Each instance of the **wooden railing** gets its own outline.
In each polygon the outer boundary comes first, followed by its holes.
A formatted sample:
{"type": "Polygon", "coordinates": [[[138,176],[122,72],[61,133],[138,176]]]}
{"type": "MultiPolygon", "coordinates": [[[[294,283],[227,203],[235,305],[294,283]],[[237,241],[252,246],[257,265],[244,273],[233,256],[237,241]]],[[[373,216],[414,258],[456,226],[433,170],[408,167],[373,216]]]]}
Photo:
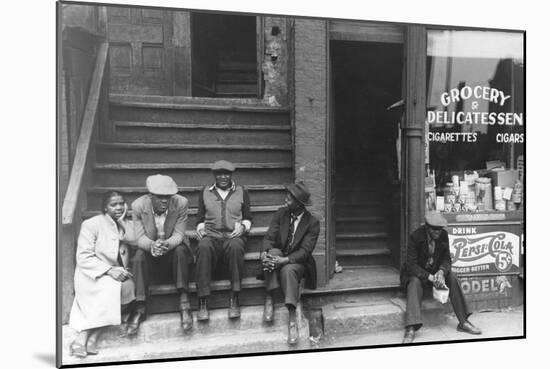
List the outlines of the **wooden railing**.
{"type": "Polygon", "coordinates": [[[79,201],[83,180],[89,166],[89,156],[92,138],[98,126],[97,121],[99,116],[98,112],[98,108],[101,96],[107,62],[108,52],[108,43],[105,42],[100,45],[98,52],[95,66],[81,126],[74,159],[72,166],[70,177],[62,208],[62,224],[72,224],[75,218],[75,214],[79,201]]]}
{"type": "Polygon", "coordinates": [[[57,260],[58,270],[57,276],[61,289],[58,294],[58,302],[61,306],[60,317],[62,323],[67,324],[72,303],[74,290],[73,279],[75,264],[75,257],[76,243],[82,219],[82,211],[86,206],[86,186],[89,180],[95,156],[93,142],[101,128],[99,122],[104,121],[108,118],[109,88],[108,42],[103,42],[99,46],[82,119],[80,130],[67,188],[61,209],[61,225],[59,231],[57,260]]]}

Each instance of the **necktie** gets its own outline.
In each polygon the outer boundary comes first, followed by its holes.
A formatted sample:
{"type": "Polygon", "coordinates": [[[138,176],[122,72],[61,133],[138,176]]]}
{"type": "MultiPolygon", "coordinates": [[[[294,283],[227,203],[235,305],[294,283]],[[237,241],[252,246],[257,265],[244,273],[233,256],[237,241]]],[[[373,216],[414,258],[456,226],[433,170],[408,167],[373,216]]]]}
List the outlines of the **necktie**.
{"type": "Polygon", "coordinates": [[[298,217],[292,214],[291,213],[291,217],[290,222],[288,235],[286,240],[285,245],[283,252],[285,256],[288,252],[294,236],[294,225],[298,217]]]}
{"type": "Polygon", "coordinates": [[[435,249],[435,240],[431,239],[430,240],[428,245],[429,247],[429,258],[426,267],[429,268],[433,267],[434,261],[434,257],[433,257],[435,249]]]}

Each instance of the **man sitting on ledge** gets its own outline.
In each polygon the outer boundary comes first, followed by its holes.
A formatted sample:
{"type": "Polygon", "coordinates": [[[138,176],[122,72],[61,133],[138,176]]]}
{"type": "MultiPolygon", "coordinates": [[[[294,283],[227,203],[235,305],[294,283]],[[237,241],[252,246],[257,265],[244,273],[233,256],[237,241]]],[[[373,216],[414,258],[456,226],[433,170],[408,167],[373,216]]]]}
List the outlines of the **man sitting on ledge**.
{"type": "Polygon", "coordinates": [[[452,273],[448,234],[444,229],[447,225],[447,220],[438,212],[432,211],[425,214],[425,224],[411,234],[407,250],[407,257],[406,264],[402,273],[401,280],[407,291],[407,302],[405,322],[406,328],[403,343],[412,343],[415,338],[415,332],[422,327],[421,304],[424,288],[441,288],[447,286],[451,303],[459,323],[456,330],[476,335],[482,334],[481,330],[474,326],[468,319],[471,314],[456,276],[452,273]]]}

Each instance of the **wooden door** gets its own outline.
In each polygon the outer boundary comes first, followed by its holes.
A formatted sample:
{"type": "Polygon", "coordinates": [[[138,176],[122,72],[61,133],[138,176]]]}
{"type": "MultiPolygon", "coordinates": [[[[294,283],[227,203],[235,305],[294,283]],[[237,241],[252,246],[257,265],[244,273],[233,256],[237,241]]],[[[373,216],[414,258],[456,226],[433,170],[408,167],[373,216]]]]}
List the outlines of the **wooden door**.
{"type": "Polygon", "coordinates": [[[110,46],[110,79],[111,93],[167,95],[174,95],[174,52],[172,42],[173,28],[172,24],[173,14],[169,11],[156,9],[121,7],[107,7],[107,35],[110,46]]]}

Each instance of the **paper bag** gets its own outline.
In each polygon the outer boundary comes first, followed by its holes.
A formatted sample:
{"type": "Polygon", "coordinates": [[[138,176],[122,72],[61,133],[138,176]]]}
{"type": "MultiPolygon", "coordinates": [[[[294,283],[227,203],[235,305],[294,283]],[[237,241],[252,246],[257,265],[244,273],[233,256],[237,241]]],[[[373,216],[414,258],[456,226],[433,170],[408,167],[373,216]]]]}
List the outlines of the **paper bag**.
{"type": "Polygon", "coordinates": [[[444,288],[438,289],[434,286],[433,289],[433,298],[443,304],[447,302],[448,300],[449,295],[449,291],[448,287],[444,286],[444,288]]]}

